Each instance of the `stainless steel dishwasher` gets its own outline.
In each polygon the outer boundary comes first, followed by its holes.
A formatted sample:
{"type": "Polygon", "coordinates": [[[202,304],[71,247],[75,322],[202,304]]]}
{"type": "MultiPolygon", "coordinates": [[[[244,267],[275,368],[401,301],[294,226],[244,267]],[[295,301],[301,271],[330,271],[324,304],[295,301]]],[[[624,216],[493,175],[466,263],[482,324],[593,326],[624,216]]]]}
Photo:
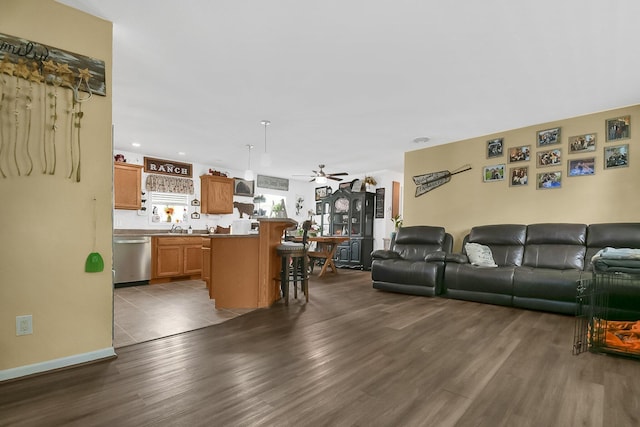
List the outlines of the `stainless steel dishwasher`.
{"type": "Polygon", "coordinates": [[[113,236],[113,254],[114,284],[119,284],[123,283],[149,281],[151,277],[151,238],[147,236],[113,236]]]}

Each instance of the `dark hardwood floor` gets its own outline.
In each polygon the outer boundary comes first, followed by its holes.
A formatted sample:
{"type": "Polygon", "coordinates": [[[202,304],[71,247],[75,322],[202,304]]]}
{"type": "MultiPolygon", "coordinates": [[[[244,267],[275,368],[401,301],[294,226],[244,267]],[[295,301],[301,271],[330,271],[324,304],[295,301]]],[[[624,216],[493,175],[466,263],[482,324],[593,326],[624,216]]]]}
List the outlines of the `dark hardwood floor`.
{"type": "Polygon", "coordinates": [[[640,360],[589,353],[572,356],[573,317],[438,298],[415,297],[372,290],[369,272],[341,270],[339,275],[311,279],[309,303],[305,305],[302,299],[251,312],[221,324],[119,349],[117,359],[7,383],[0,384],[0,426],[427,426],[640,426],[640,360]]]}

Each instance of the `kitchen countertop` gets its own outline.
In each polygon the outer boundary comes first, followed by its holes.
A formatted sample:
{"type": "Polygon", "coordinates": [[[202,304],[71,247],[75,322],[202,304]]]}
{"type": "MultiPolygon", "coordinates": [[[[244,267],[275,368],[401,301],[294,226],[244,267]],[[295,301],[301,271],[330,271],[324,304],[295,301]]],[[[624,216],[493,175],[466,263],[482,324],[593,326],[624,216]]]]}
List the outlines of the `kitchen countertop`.
{"type": "Polygon", "coordinates": [[[213,234],[209,233],[204,230],[193,230],[192,234],[188,234],[185,230],[178,232],[171,233],[167,230],[137,229],[114,229],[113,234],[114,237],[136,236],[159,237],[217,237],[215,238],[224,237],[257,237],[259,233],[252,233],[244,235],[234,234],[213,234]]]}
{"type": "MultiPolygon", "coordinates": [[[[180,232],[170,233],[168,229],[113,229],[113,237],[122,236],[138,236],[161,237],[186,237],[190,236],[197,237],[254,237],[260,234],[256,231],[245,235],[237,234],[220,234],[210,233],[205,229],[193,229],[192,234],[188,234],[186,229],[184,229],[180,232]]],[[[289,218],[258,218],[258,222],[273,223],[279,223],[283,221],[290,221],[294,226],[298,222],[289,218]]]]}

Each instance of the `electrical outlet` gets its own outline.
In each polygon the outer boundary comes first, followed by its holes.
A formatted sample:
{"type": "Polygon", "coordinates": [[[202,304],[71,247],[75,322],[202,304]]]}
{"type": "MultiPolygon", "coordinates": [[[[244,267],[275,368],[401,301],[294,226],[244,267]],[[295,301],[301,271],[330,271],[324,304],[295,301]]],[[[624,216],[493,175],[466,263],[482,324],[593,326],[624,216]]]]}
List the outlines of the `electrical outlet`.
{"type": "Polygon", "coordinates": [[[22,316],[16,316],[16,335],[19,336],[24,335],[28,335],[33,333],[32,322],[32,315],[24,315],[22,316]]]}

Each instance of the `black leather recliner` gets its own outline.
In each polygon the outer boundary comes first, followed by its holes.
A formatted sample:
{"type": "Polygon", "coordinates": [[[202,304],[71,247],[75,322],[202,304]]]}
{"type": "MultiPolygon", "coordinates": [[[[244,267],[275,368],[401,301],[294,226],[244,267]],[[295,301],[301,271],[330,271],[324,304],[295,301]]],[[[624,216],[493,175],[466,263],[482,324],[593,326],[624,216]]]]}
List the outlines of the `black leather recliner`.
{"type": "Polygon", "coordinates": [[[453,238],[443,227],[427,226],[409,226],[400,228],[389,250],[377,250],[372,252],[372,265],[371,269],[373,288],[386,291],[425,296],[436,296],[442,292],[442,285],[445,255],[452,252],[453,238]]]}

